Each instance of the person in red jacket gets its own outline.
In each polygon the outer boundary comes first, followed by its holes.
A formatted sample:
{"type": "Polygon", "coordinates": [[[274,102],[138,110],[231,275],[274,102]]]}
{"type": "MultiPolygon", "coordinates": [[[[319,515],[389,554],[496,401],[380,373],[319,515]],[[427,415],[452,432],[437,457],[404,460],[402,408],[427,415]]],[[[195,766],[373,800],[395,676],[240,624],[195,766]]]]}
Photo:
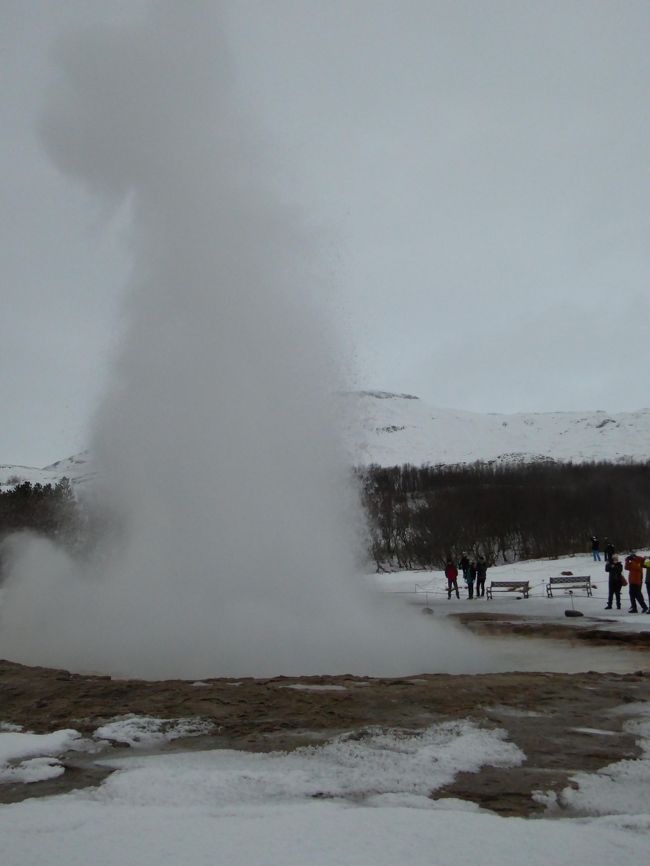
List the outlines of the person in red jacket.
{"type": "Polygon", "coordinates": [[[644,599],[642,591],[644,558],[636,555],[633,551],[626,557],[625,564],[625,568],[628,573],[629,592],[631,607],[628,613],[637,613],[637,602],[642,609],[644,613],[648,613],[649,609],[644,599]]]}
{"type": "Polygon", "coordinates": [[[458,576],[458,570],[451,559],[448,559],[446,563],[445,572],[444,572],[448,582],[448,599],[451,599],[452,587],[455,591],[456,597],[459,598],[459,592],[457,580],[458,576]]]}

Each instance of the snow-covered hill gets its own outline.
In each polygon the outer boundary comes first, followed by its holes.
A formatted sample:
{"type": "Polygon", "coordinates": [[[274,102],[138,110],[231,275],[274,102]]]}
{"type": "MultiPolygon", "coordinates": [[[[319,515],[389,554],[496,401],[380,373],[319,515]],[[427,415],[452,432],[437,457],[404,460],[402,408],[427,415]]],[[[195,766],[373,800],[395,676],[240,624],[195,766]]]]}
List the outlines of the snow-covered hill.
{"type": "MultiPolygon", "coordinates": [[[[344,409],[346,446],[355,465],[377,464],[387,466],[408,463],[415,465],[470,463],[476,461],[516,462],[542,460],[585,462],[602,460],[614,462],[650,460],[650,408],[616,415],[601,411],[500,414],[484,414],[458,410],[436,408],[412,395],[373,391],[343,393],[341,397],[344,409]]],[[[0,465],[0,490],[10,488],[24,481],[44,484],[56,482],[65,475],[78,487],[93,477],[92,463],[87,451],[42,468],[0,465]]]]}
{"type": "Polygon", "coordinates": [[[650,460],[650,408],[616,415],[601,411],[500,414],[483,414],[466,411],[436,408],[411,395],[380,392],[351,392],[345,394],[347,443],[355,464],[362,465],[373,463],[386,466],[410,463],[415,465],[467,463],[477,461],[517,462],[538,459],[581,462],[605,460],[614,462],[650,460]]]}
{"type": "Polygon", "coordinates": [[[0,491],[9,490],[22,483],[27,482],[32,484],[55,485],[64,477],[69,478],[77,487],[92,478],[94,474],[87,451],[78,455],[58,461],[44,468],[29,467],[17,465],[0,464],[0,491]]]}

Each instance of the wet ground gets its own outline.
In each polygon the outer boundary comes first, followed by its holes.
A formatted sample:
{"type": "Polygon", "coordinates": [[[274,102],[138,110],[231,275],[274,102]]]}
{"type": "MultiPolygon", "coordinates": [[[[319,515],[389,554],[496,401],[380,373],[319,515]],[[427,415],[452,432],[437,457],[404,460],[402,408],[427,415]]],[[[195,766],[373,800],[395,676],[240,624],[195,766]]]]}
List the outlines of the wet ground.
{"type": "MultiPolygon", "coordinates": [[[[157,681],[119,680],[0,661],[0,721],[18,724],[36,733],[71,727],[87,735],[113,717],[130,714],[172,719],[194,717],[214,722],[214,734],[176,743],[165,748],[236,748],[250,750],[282,750],[322,742],[342,732],[361,731],[370,725],[418,730],[440,720],[469,718],[485,726],[503,728],[528,757],[522,766],[508,769],[487,767],[478,773],[463,773],[435,796],[463,797],[503,815],[540,815],[543,807],[532,799],[532,791],[561,791],[576,771],[595,771],[611,762],[639,756],[634,737],[624,732],[625,707],[650,701],[650,633],[609,634],[586,622],[579,626],[471,613],[459,617],[467,628],[508,642],[515,660],[531,655],[529,638],[546,643],[549,652],[570,653],[577,647],[604,648],[611,656],[612,669],[574,673],[530,671],[469,675],[427,674],[398,678],[335,676],[222,679],[203,679],[200,684],[179,680],[157,681]]],[[[108,771],[94,763],[97,756],[74,754],[65,757],[66,773],[57,779],[25,785],[0,785],[0,803],[99,783],[108,771]]]]}
{"type": "Polygon", "coordinates": [[[490,650],[495,672],[504,670],[537,671],[542,667],[546,672],[577,673],[587,671],[625,673],[639,669],[650,671],[650,620],[647,631],[625,630],[617,620],[610,621],[603,617],[584,617],[559,621],[557,617],[525,616],[483,611],[457,613],[451,617],[474,633],[486,639],[486,650],[490,650]]]}

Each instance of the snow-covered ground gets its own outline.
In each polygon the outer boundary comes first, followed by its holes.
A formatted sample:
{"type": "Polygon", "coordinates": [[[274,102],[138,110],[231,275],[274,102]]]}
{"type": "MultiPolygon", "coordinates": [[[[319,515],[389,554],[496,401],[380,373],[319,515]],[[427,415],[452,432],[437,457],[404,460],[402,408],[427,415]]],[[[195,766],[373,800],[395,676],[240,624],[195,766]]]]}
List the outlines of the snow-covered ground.
{"type": "MultiPolygon", "coordinates": [[[[3,866],[160,866],[166,864],[189,866],[334,866],[392,866],[396,864],[456,866],[479,863],[483,866],[566,866],[636,865],[646,863],[650,840],[650,703],[619,708],[626,718],[624,729],[635,736],[641,751],[639,759],[616,762],[594,773],[580,772],[560,794],[539,789],[533,797],[547,807],[543,818],[502,818],[462,800],[429,797],[461,771],[477,771],[482,765],[516,766],[527,758],[502,730],[486,729],[467,719],[435,724],[421,732],[369,729],[365,737],[341,735],[323,746],[301,748],[293,752],[255,753],[227,750],[151,753],[151,749],[176,737],[206,732],[191,721],[130,717],[111,720],[85,739],[72,729],[39,736],[0,724],[0,780],[26,783],[62,772],[61,756],[68,750],[105,750],[107,742],[132,746],[128,754],[100,756],[99,762],[116,770],[99,787],[0,807],[3,866]]],[[[549,576],[565,571],[591,575],[596,588],[593,599],[577,594],[574,601],[593,627],[594,619],[605,628],[650,629],[650,617],[605,610],[605,567],[584,555],[557,560],[522,563],[491,569],[487,580],[524,578],[531,582],[530,599],[501,594],[492,600],[447,600],[442,573],[411,572],[373,577],[396,604],[415,602],[431,607],[434,617],[458,610],[488,610],[567,622],[563,612],[571,603],[565,594],[548,599],[544,587],[549,576]]],[[[546,670],[550,641],[540,642],[537,668],[546,670]]],[[[612,736],[612,731],[589,730],[595,736],[612,736]]]]}
{"type": "MultiPolygon", "coordinates": [[[[365,738],[341,736],[321,747],[306,747],[290,753],[250,753],[226,750],[131,755],[102,761],[117,771],[96,788],[0,807],[3,866],[161,866],[167,864],[190,866],[333,866],[338,863],[359,866],[416,866],[481,864],[485,866],[564,866],[568,864],[636,866],[647,861],[650,822],[650,705],[641,705],[629,725],[644,752],[639,760],[615,763],[594,774],[580,773],[558,797],[541,790],[534,797],[547,805],[547,817],[539,819],[503,818],[456,799],[431,800],[429,794],[452,780],[458,771],[475,771],[485,764],[508,767],[522,763],[526,756],[499,730],[486,730],[467,720],[439,723],[420,733],[370,730],[365,738]],[[559,805],[590,817],[555,818],[559,805]]],[[[32,735],[8,731],[0,734],[0,752],[6,760],[40,757],[41,765],[56,764],[58,752],[78,743],[74,731],[60,731],[43,738],[40,750],[32,735]]]]}
{"type": "MultiPolygon", "coordinates": [[[[460,600],[447,597],[447,581],[442,571],[406,571],[372,576],[371,582],[394,597],[394,601],[419,605],[437,617],[446,617],[451,614],[490,612],[551,624],[556,623],[578,629],[587,627],[610,631],[650,631],[650,616],[629,613],[630,605],[627,586],[621,591],[621,609],[605,610],[608,594],[608,581],[603,562],[594,562],[591,555],[573,555],[557,559],[526,561],[490,568],[487,575],[486,586],[492,581],[525,580],[529,582],[529,597],[525,599],[520,591],[496,592],[491,600],[486,597],[469,600],[467,588],[460,575],[458,581],[460,600]],[[569,571],[578,576],[590,575],[593,593],[590,598],[582,591],[570,592],[554,589],[552,598],[547,597],[546,588],[549,578],[569,571]],[[574,608],[584,615],[580,618],[566,618],[565,611],[574,608]]],[[[650,668],[650,653],[639,654],[635,649],[624,650],[617,646],[598,646],[530,638],[507,638],[491,637],[484,639],[483,671],[519,670],[524,671],[542,670],[571,673],[590,670],[621,672],[650,668]]]]}
{"type": "MultiPolygon", "coordinates": [[[[566,623],[564,612],[572,603],[569,591],[554,589],[552,598],[547,597],[546,586],[551,576],[559,576],[565,571],[577,576],[591,576],[592,596],[588,597],[584,591],[576,590],[573,595],[573,604],[587,616],[600,618],[602,627],[618,627],[619,623],[625,630],[641,628],[650,630],[650,617],[646,620],[643,615],[627,613],[630,609],[628,587],[621,590],[621,610],[604,610],[608,595],[608,579],[604,561],[594,561],[591,554],[576,554],[560,558],[523,561],[488,568],[486,587],[492,581],[507,581],[524,580],[529,582],[529,598],[524,598],[520,592],[497,592],[491,600],[485,598],[469,600],[466,586],[459,574],[458,583],[461,599],[447,599],[447,581],[442,571],[405,571],[373,575],[371,582],[387,592],[403,595],[406,600],[432,606],[436,613],[457,613],[461,611],[480,610],[482,605],[487,605],[486,609],[495,613],[517,613],[528,617],[555,618],[566,623]]],[[[636,552],[644,556],[649,555],[645,550],[636,552]]]]}

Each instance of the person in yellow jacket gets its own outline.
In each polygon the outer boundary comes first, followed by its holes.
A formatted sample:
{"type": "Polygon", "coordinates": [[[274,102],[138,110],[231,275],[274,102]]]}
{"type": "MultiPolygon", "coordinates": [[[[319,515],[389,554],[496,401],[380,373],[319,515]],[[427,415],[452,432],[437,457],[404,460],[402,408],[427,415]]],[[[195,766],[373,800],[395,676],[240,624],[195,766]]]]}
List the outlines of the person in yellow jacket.
{"type": "Polygon", "coordinates": [[[643,577],[644,557],[638,556],[632,551],[626,558],[625,563],[625,568],[628,573],[629,592],[631,607],[628,613],[637,613],[637,603],[642,609],[644,613],[648,613],[650,609],[646,604],[642,593],[643,577]]]}

